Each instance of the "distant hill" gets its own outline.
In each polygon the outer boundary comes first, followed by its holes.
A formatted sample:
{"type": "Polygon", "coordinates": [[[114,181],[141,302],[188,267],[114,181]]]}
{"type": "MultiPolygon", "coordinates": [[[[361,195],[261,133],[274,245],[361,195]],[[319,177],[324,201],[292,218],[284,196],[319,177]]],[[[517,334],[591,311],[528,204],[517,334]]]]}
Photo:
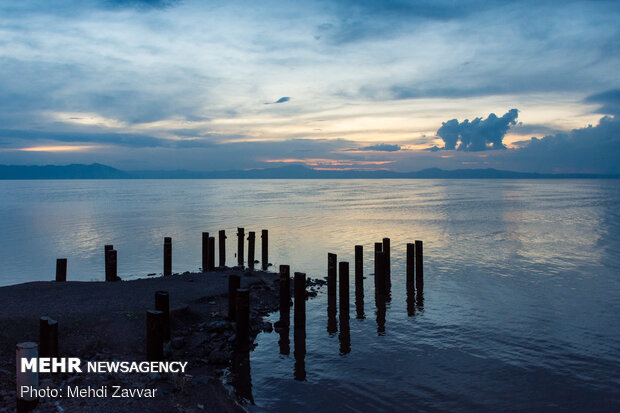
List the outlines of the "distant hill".
{"type": "Polygon", "coordinates": [[[63,166],[50,165],[42,166],[27,166],[5,165],[0,165],[0,179],[8,180],[9,179],[123,179],[130,178],[129,174],[114,168],[96,163],[90,165],[78,164],[74,164],[63,166]]]}
{"type": "Polygon", "coordinates": [[[619,175],[585,174],[542,174],[507,171],[492,169],[470,169],[444,170],[436,168],[425,169],[415,172],[374,171],[356,170],[343,171],[333,170],[315,170],[299,165],[293,165],[263,169],[215,171],[201,172],[197,171],[175,170],[122,171],[111,167],[95,163],[90,165],[74,164],[63,166],[48,165],[44,166],[22,166],[0,165],[0,179],[7,180],[32,179],[389,179],[542,179],[620,178],[619,175]]]}

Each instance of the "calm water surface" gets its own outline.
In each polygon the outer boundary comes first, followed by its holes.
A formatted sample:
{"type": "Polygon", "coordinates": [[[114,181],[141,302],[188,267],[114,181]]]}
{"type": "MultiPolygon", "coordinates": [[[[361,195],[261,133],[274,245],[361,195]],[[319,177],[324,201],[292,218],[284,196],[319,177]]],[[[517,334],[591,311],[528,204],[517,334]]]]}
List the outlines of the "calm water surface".
{"type": "Polygon", "coordinates": [[[365,276],[364,318],[356,318],[355,298],[352,292],[348,340],[342,331],[329,333],[325,290],[307,302],[306,338],[262,333],[251,356],[251,380],[254,411],[620,411],[620,180],[535,181],[521,180],[269,180],[257,181],[211,180],[151,181],[0,181],[0,285],[54,278],[56,257],[69,258],[68,279],[101,281],[104,277],[103,246],[111,242],[118,251],[119,276],[128,279],[162,271],[161,253],[164,235],[173,237],[173,271],[197,270],[200,265],[201,231],[228,230],[228,262],[232,264],[237,225],[250,230],[270,229],[270,262],[291,265],[291,271],[302,271],[314,278],[325,277],[328,251],[353,264],[354,244],[364,244],[365,276]],[[376,312],[372,276],[372,244],[386,236],[392,239],[392,299],[386,308],[384,324],[376,312]],[[425,261],[424,302],[408,313],[405,290],[405,243],[424,239],[425,261]]]}

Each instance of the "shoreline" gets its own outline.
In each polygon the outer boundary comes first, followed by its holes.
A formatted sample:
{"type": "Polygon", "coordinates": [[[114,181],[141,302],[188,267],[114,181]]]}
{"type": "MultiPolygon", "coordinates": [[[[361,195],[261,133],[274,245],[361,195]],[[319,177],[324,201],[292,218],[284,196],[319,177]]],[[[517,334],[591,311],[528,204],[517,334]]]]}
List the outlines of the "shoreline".
{"type": "Polygon", "coordinates": [[[273,326],[263,321],[263,317],[279,309],[279,273],[235,268],[225,268],[203,273],[187,273],[114,282],[70,281],[66,282],[38,281],[0,287],[0,302],[4,303],[0,316],[0,404],[0,412],[15,411],[15,345],[20,342],[39,341],[39,318],[46,315],[58,321],[59,357],[78,357],[83,361],[145,361],[146,311],[154,308],[154,293],[160,290],[168,291],[170,299],[171,342],[166,346],[167,360],[188,361],[186,374],[159,373],[73,374],[40,374],[39,388],[109,388],[111,393],[114,386],[130,389],[157,388],[154,397],[128,398],[97,397],[77,398],[41,398],[36,411],[74,411],[87,409],[92,412],[139,411],[167,412],[171,411],[232,412],[245,411],[237,396],[228,391],[221,379],[225,369],[231,366],[233,355],[234,324],[227,320],[228,274],[240,275],[242,288],[250,288],[250,333],[252,342],[260,331],[273,331],[273,326]]]}

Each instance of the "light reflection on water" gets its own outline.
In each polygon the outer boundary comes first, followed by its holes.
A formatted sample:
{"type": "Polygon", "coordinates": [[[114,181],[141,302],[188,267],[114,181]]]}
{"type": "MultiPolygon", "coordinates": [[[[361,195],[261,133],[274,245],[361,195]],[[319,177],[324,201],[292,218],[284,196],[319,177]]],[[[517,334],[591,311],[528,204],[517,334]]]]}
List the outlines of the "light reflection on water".
{"type": "Polygon", "coordinates": [[[539,410],[611,411],[620,409],[620,277],[620,181],[461,181],[457,180],[305,181],[6,181],[0,182],[1,284],[53,279],[56,257],[69,257],[68,279],[104,279],[103,246],[111,242],[118,251],[119,275],[125,279],[161,271],[163,236],[173,237],[173,271],[196,270],[200,265],[201,231],[228,230],[228,264],[233,262],[236,226],[256,231],[270,229],[270,262],[291,265],[291,272],[303,271],[313,278],[325,277],[328,251],[353,264],[354,244],[364,244],[365,276],[364,319],[356,319],[354,294],[351,288],[349,329],[350,351],[342,351],[341,331],[329,335],[326,293],[308,301],[304,360],[305,381],[295,380],[295,338],[291,327],[288,356],[280,354],[278,333],[260,334],[256,350],[251,353],[252,391],[256,410],[327,411],[417,410],[422,411],[539,410]],[[372,276],[372,244],[386,236],[392,239],[392,301],[386,304],[384,335],[378,335],[372,276]],[[416,239],[424,239],[425,261],[424,306],[408,317],[405,290],[405,244],[416,239]]]}

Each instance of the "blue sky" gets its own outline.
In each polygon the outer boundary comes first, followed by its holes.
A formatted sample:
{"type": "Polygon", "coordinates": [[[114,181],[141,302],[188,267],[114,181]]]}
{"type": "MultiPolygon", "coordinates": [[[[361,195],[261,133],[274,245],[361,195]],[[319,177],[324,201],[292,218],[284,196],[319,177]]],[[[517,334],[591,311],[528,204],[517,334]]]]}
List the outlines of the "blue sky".
{"type": "Polygon", "coordinates": [[[182,169],[203,170],[261,168],[298,163],[321,169],[387,169],[407,171],[431,167],[448,169],[490,167],[522,171],[619,173],[620,137],[620,3],[609,1],[357,1],[259,2],[138,1],[87,0],[83,1],[0,1],[0,164],[58,164],[99,162],[123,169],[182,169]]]}

